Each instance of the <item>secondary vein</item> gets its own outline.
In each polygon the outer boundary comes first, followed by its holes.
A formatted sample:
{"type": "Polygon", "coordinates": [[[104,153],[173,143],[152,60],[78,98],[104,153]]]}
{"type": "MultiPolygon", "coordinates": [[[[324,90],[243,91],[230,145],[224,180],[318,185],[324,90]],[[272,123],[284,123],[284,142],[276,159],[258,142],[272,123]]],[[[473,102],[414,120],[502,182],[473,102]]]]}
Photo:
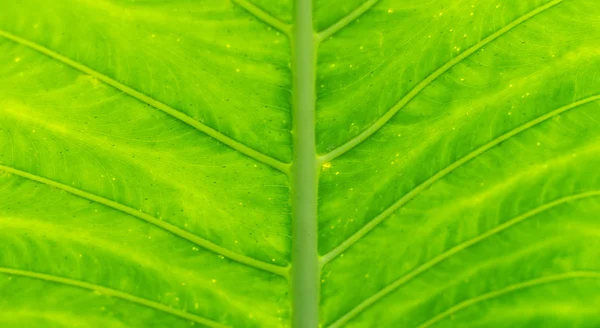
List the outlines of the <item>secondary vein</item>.
{"type": "Polygon", "coordinates": [[[334,322],[330,327],[339,327],[371,306],[384,297],[403,285],[440,263],[454,255],[462,251],[518,224],[534,216],[558,206],[569,202],[592,197],[600,197],[600,190],[594,190],[592,191],[584,192],[563,197],[537,207],[531,210],[509,220],[484,233],[457,245],[432,259],[424,263],[412,271],[389,284],[379,291],[372,295],[334,322]]]}
{"type": "Polygon", "coordinates": [[[354,244],[376,227],[382,222],[396,211],[405,205],[426,189],[463,165],[505,141],[531,128],[567,111],[595,101],[600,101],[600,95],[594,95],[580,100],[554,110],[525,123],[490,141],[449,165],[432,176],[410,191],[347,239],[323,257],[324,263],[328,263],[354,244]]]}
{"type": "Polygon", "coordinates": [[[176,236],[191,242],[212,252],[248,266],[281,276],[287,277],[289,270],[285,267],[278,266],[251,258],[224,248],[185,230],[149,215],[143,212],[114,201],[61,183],[56,181],[0,164],[0,170],[34,181],[48,185],[65,191],[77,196],[103,205],[119,211],[156,226],[176,236]]]}
{"type": "Polygon", "coordinates": [[[403,108],[427,87],[439,77],[456,65],[486,45],[533,17],[555,6],[565,0],[554,0],[531,11],[515,20],[501,29],[492,34],[480,41],[437,69],[418,84],[407,94],[369,127],[358,135],[339,147],[324,155],[320,156],[320,162],[328,162],[342,155],[355,147],[370,137],[385,125],[397,112],[403,108]]]}
{"type": "Polygon", "coordinates": [[[479,296],[463,301],[435,316],[418,326],[418,328],[427,328],[459,311],[461,311],[478,303],[482,302],[524,289],[538,286],[577,278],[600,279],[600,273],[592,271],[575,271],[565,273],[546,276],[517,283],[506,287],[502,289],[483,294],[479,296]]]}
{"type": "Polygon", "coordinates": [[[169,106],[138,91],[84,65],[54,51],[34,42],[15,35],[4,30],[0,30],[0,36],[34,50],[71,67],[79,71],[94,77],[99,80],[112,87],[175,118],[235,150],[255,160],[287,174],[289,170],[289,164],[285,163],[249,147],[196,120],[185,114],[169,106]]]}
{"type": "Polygon", "coordinates": [[[317,41],[320,42],[328,38],[343,29],[378,3],[381,0],[368,0],[360,6],[338,21],[325,29],[318,33],[317,41]]]}
{"type": "Polygon", "coordinates": [[[89,290],[113,297],[119,298],[127,301],[133,303],[160,311],[168,314],[204,325],[209,327],[222,328],[227,326],[212,320],[205,318],[180,310],[169,307],[161,303],[156,302],[127,293],[109,288],[99,285],[78,280],[42,273],[25,270],[14,269],[12,268],[0,267],[0,273],[31,278],[70,286],[89,290]]]}
{"type": "Polygon", "coordinates": [[[245,10],[266,24],[275,28],[285,34],[289,36],[290,35],[292,26],[289,24],[285,23],[274,17],[262,9],[247,0],[232,0],[232,2],[245,10]]]}

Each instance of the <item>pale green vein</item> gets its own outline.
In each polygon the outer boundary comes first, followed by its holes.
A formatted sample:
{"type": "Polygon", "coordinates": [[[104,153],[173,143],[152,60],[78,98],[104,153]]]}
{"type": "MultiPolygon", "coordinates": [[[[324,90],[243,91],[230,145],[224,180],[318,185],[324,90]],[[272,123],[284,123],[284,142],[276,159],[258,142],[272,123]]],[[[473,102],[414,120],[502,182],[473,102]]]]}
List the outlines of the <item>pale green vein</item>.
{"type": "Polygon", "coordinates": [[[293,217],[292,222],[293,235],[292,242],[292,267],[290,283],[292,302],[292,326],[298,328],[310,328],[317,327],[319,322],[319,276],[317,208],[318,170],[316,154],[315,126],[316,84],[316,44],[313,27],[312,12],[312,0],[296,0],[294,17],[296,22],[291,40],[293,84],[294,84],[293,105],[293,160],[291,180],[292,195],[291,201],[293,217]]]}
{"type": "Polygon", "coordinates": [[[451,164],[435,174],[410,191],[388,208],[327,254],[323,258],[324,263],[327,263],[336,257],[357,242],[363,237],[396,211],[413,199],[419,194],[439,180],[473,159],[505,141],[535,126],[567,111],[591,102],[600,100],[600,95],[596,95],[572,103],[549,112],[514,129],[492,140],[451,164]]]}
{"type": "Polygon", "coordinates": [[[328,38],[334,34],[338,32],[347,26],[370,9],[380,1],[378,0],[368,0],[360,6],[344,17],[332,25],[318,33],[317,40],[319,42],[328,38]]]}
{"type": "Polygon", "coordinates": [[[0,170],[34,181],[48,185],[65,191],[80,197],[103,205],[125,213],[143,221],[156,226],[171,233],[176,236],[191,242],[212,252],[248,266],[282,276],[287,277],[288,273],[287,268],[260,261],[237,253],[217,245],[185,230],[149,215],[145,213],[122,204],[102,197],[49,179],[13,168],[8,166],[0,165],[0,170]]]}
{"type": "Polygon", "coordinates": [[[514,28],[535,16],[564,1],[565,0],[554,0],[531,11],[515,20],[501,29],[483,39],[437,69],[418,84],[397,103],[382,116],[364,131],[341,146],[326,154],[319,157],[321,163],[330,161],[342,155],[367,139],[381,128],[400,110],[404,107],[421,92],[439,77],[456,65],[486,45],[510,31],[514,28]]]}
{"type": "Polygon", "coordinates": [[[211,327],[229,327],[219,323],[187,312],[169,307],[163,304],[152,301],[120,291],[112,289],[95,284],[63,277],[47,274],[23,270],[14,269],[10,268],[0,267],[0,272],[6,274],[31,278],[70,286],[85,289],[105,295],[122,299],[126,301],[140,305],[197,323],[211,327]]]}
{"type": "Polygon", "coordinates": [[[339,327],[374,304],[378,301],[406,283],[440,263],[454,255],[490,237],[508,229],[536,215],[568,202],[593,197],[600,197],[600,191],[594,190],[563,197],[542,205],[509,220],[484,233],[462,243],[446,251],[416,268],[416,269],[401,277],[366,299],[354,308],[335,321],[330,327],[339,327]]]}
{"type": "Polygon", "coordinates": [[[111,78],[67,57],[36,43],[2,30],[0,30],[0,36],[17,43],[30,48],[47,56],[95,78],[121,91],[130,96],[155,108],[181,121],[218,141],[243,154],[253,159],[287,174],[289,170],[289,165],[249,147],[233,139],[169,106],[111,78]]]}
{"type": "Polygon", "coordinates": [[[421,324],[417,328],[426,328],[431,326],[439,321],[467,308],[482,302],[503,296],[510,293],[529,288],[557,282],[579,278],[590,279],[600,279],[600,273],[591,271],[574,271],[566,273],[551,275],[530,280],[511,285],[502,289],[487,293],[461,302],[421,324]]]}
{"type": "Polygon", "coordinates": [[[265,23],[277,29],[285,34],[289,36],[291,34],[292,26],[281,21],[247,0],[232,0],[233,4],[234,3],[265,23]]]}

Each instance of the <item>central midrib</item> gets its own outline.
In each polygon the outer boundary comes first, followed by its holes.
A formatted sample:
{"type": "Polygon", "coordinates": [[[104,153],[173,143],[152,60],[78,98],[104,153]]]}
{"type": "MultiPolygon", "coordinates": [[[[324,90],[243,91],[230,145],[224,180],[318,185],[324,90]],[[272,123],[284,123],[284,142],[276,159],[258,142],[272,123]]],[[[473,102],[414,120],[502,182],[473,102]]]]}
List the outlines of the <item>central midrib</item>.
{"type": "Polygon", "coordinates": [[[292,268],[290,281],[292,301],[292,317],[293,327],[302,328],[309,328],[318,327],[319,285],[320,270],[317,246],[317,208],[318,166],[315,137],[315,93],[316,35],[313,30],[312,17],[312,0],[296,0],[294,9],[295,21],[292,32],[290,36],[291,40],[294,84],[293,93],[293,158],[291,174],[292,204],[293,221],[292,226],[293,231],[292,246],[292,268]]]}

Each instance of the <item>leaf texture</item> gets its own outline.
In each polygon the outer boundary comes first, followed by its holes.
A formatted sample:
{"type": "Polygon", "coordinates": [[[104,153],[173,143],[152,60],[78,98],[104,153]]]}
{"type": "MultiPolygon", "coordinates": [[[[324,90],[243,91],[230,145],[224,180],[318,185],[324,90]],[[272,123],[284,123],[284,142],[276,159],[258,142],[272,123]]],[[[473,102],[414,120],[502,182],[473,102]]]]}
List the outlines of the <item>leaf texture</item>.
{"type": "Polygon", "coordinates": [[[411,327],[600,327],[600,5],[596,0],[228,0],[56,0],[0,1],[0,327],[411,327]]]}

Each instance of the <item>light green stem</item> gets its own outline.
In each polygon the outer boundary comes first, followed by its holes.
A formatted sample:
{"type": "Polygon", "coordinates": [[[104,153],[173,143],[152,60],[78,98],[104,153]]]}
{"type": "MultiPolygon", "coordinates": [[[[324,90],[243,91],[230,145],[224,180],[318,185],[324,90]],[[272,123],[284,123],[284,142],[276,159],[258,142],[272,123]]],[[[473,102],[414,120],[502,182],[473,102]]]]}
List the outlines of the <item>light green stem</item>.
{"type": "Polygon", "coordinates": [[[318,173],[315,138],[315,68],[316,58],[315,47],[316,39],[312,24],[312,0],[297,0],[295,4],[295,23],[292,35],[292,47],[294,82],[293,131],[293,140],[294,150],[291,181],[292,185],[293,234],[292,249],[292,266],[291,283],[293,311],[293,326],[299,328],[313,328],[318,326],[319,280],[319,265],[317,245],[317,201],[318,173]]]}

